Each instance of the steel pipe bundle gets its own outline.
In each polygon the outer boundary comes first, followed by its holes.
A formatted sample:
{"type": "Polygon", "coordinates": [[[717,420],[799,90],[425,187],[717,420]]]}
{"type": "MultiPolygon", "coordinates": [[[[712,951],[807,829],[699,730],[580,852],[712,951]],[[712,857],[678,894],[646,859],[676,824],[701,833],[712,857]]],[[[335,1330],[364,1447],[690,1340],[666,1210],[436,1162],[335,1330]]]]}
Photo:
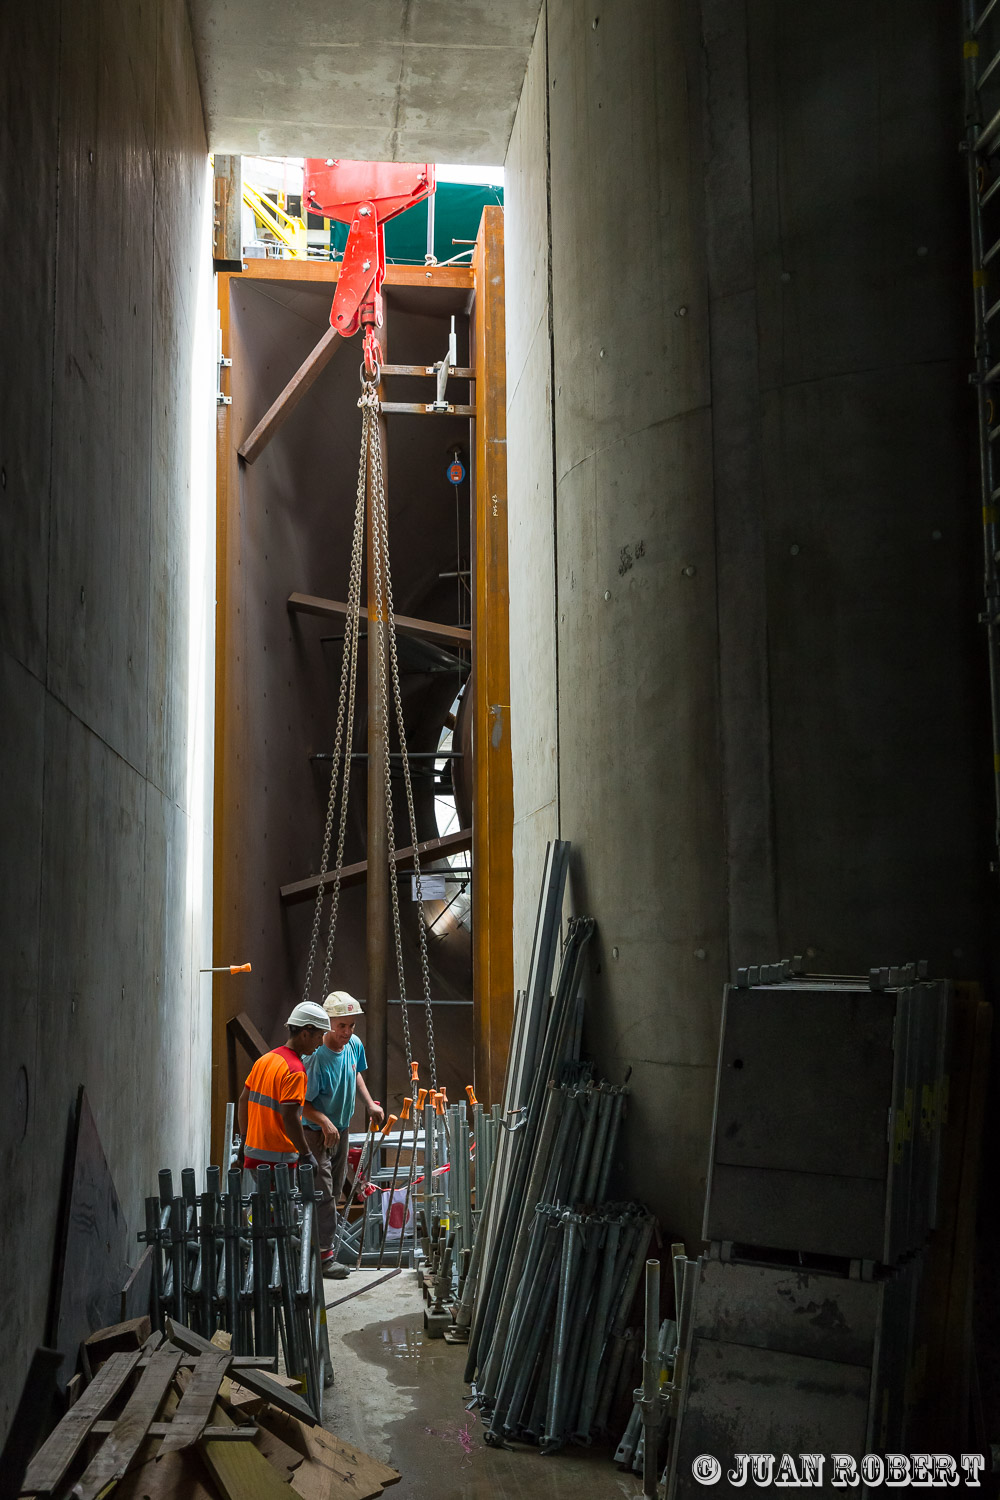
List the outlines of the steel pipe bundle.
{"type": "MultiPolygon", "coordinates": [[[[613,1459],[617,1466],[642,1474],[645,1466],[645,1437],[643,1425],[643,1400],[648,1399],[646,1391],[647,1377],[646,1362],[644,1358],[644,1384],[643,1397],[635,1400],[629,1420],[613,1459]]],[[[677,1344],[677,1322],[667,1319],[661,1322],[657,1343],[657,1371],[651,1387],[653,1395],[661,1395],[671,1379],[675,1363],[677,1344]]]]}
{"type": "Polygon", "coordinates": [[[622,1086],[588,1083],[578,1086],[549,1084],[541,1124],[520,1202],[511,1204],[512,1232],[504,1238],[509,1247],[507,1263],[499,1267],[494,1284],[498,1294],[490,1298],[491,1321],[484,1323],[478,1354],[478,1393],[488,1401],[496,1395],[508,1335],[519,1301],[523,1301],[524,1278],[531,1272],[533,1248],[538,1238],[534,1207],[541,1202],[565,1208],[591,1210],[605,1200],[622,1117],[626,1089],[622,1086]]]}
{"type": "Polygon", "coordinates": [[[146,1230],[138,1235],[152,1250],[152,1322],[163,1332],[167,1316],[209,1339],[218,1328],[231,1332],[234,1354],[275,1356],[280,1341],[288,1374],[301,1380],[307,1401],[318,1417],[322,1415],[322,1388],[332,1382],[312,1167],[299,1166],[296,1190],[287,1165],[258,1170],[250,1195],[243,1195],[241,1171],[229,1171],[226,1192],[221,1192],[221,1171],[214,1167],[207,1168],[205,1193],[197,1195],[194,1170],[185,1168],[181,1175],[182,1194],[174,1197],[172,1173],[165,1168],[159,1172],[159,1196],[146,1198],[146,1230]]]}
{"type": "Polygon", "coordinates": [[[526,1253],[506,1336],[496,1352],[496,1393],[482,1400],[491,1410],[485,1441],[497,1445],[510,1438],[538,1441],[544,1452],[552,1452],[570,1440],[585,1443],[606,1426],[608,1415],[618,1404],[629,1370],[621,1356],[609,1358],[633,1337],[626,1323],[641,1279],[654,1219],[639,1205],[611,1205],[591,1213],[579,1213],[560,1204],[542,1203],[533,1212],[526,1253]]]}
{"type": "Polygon", "coordinates": [[[591,918],[577,917],[569,922],[556,991],[549,995],[568,856],[568,844],[558,842],[549,846],[536,930],[529,985],[516,1009],[514,1034],[505,1087],[505,1119],[493,1168],[489,1206],[485,1214],[457,1322],[471,1321],[470,1349],[465,1378],[471,1382],[482,1368],[487,1349],[493,1343],[509,1267],[524,1231],[524,1218],[542,1198],[528,1186],[543,1134],[546,1130],[548,1081],[561,1079],[565,1064],[578,1061],[584,954],[596,926],[591,918]]]}

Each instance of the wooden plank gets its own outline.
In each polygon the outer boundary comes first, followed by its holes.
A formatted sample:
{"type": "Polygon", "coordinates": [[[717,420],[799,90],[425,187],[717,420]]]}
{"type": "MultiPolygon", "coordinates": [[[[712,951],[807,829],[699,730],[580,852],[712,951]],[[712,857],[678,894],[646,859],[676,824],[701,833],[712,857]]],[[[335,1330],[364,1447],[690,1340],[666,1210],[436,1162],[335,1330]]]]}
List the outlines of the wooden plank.
{"type": "MultiPolygon", "coordinates": [[[[244,1369],[255,1369],[268,1371],[274,1380],[284,1384],[286,1378],[274,1373],[276,1362],[276,1355],[267,1356],[232,1356],[231,1369],[234,1373],[244,1369]]],[[[180,1363],[180,1369],[193,1369],[201,1356],[183,1354],[180,1363]]],[[[139,1368],[144,1368],[148,1363],[148,1357],[143,1353],[139,1363],[139,1368]]]]}
{"type": "Polygon", "coordinates": [[[343,342],[336,330],[329,326],[320,339],[247,438],[238,449],[239,456],[248,464],[253,463],[311,388],[343,342]]]}
{"type": "MultiPolygon", "coordinates": [[[[294,1391],[284,1388],[263,1371],[244,1369],[241,1373],[241,1383],[273,1405],[297,1417],[308,1425],[315,1425],[316,1419],[309,1407],[294,1391]]],[[[180,1349],[193,1353],[213,1350],[211,1343],[184,1326],[167,1318],[167,1335],[180,1349]]]]}
{"type": "Polygon", "coordinates": [[[240,1012],[237,1016],[231,1017],[227,1023],[227,1029],[244,1047],[248,1054],[256,1060],[271,1049],[246,1012],[240,1012]]]}
{"type": "Polygon", "coordinates": [[[366,1484],[360,1476],[339,1474],[323,1463],[315,1460],[304,1460],[298,1468],[291,1474],[289,1482],[299,1500],[373,1500],[384,1492],[382,1486],[374,1487],[366,1484]]]}
{"type": "Polygon", "coordinates": [[[128,1352],[142,1347],[151,1334],[150,1320],[148,1315],[124,1321],[98,1330],[85,1340],[87,1354],[91,1369],[95,1369],[115,1352],[122,1350],[128,1352]]]}
{"type": "MultiPolygon", "coordinates": [[[[472,830],[466,829],[419,843],[416,847],[420,860],[438,858],[472,848],[473,837],[472,830]]],[[[306,879],[290,883],[280,888],[281,899],[290,904],[313,897],[320,883],[319,876],[311,876],[306,879]]],[[[343,867],[341,874],[341,888],[363,883],[367,875],[367,860],[343,867]]],[[[413,845],[396,851],[395,860],[398,869],[405,870],[412,867],[414,855],[413,845]]],[[[328,871],[323,880],[324,886],[331,885],[335,878],[335,871],[328,871]]]]}
{"type": "MultiPolygon", "coordinates": [[[[472,631],[463,628],[394,614],[393,621],[397,632],[424,638],[436,642],[467,647],[472,643],[472,631]]],[[[347,603],[299,593],[289,595],[288,606],[289,611],[324,617],[343,619],[347,616],[348,608],[347,603]]],[[[361,607],[360,618],[367,622],[368,616],[367,608],[361,607]]]]}
{"type": "Polygon", "coordinates": [[[151,1298],[153,1259],[152,1254],[152,1246],[147,1245],[140,1256],[137,1264],[122,1288],[120,1314],[122,1322],[138,1317],[149,1310],[151,1298]]]}
{"type": "Polygon", "coordinates": [[[254,1441],[257,1448],[283,1479],[289,1480],[294,1471],[306,1461],[301,1453],[285,1442],[282,1438],[265,1427],[257,1427],[257,1435],[254,1441]]]}
{"type": "Polygon", "coordinates": [[[187,1451],[150,1459],[131,1471],[116,1486],[112,1493],[113,1500],[218,1500],[218,1492],[206,1475],[202,1459],[197,1452],[187,1451]]]}
{"type": "Polygon", "coordinates": [[[164,1399],[179,1364],[180,1354],[176,1349],[162,1348],[153,1355],[123,1411],[92,1461],[72,1489],[73,1500],[94,1500],[106,1486],[124,1476],[140,1449],[164,1399]]]}
{"type": "Polygon", "coordinates": [[[242,260],[242,173],[240,156],[216,153],[214,159],[213,258],[216,270],[239,270],[242,260]]]}
{"type": "MultiPolygon", "coordinates": [[[[242,280],[327,283],[332,293],[339,278],[341,262],[333,262],[253,258],[243,260],[242,280]]],[[[469,266],[444,266],[430,267],[387,265],[384,285],[390,287],[433,287],[450,289],[471,290],[473,286],[473,273],[469,266]]]]}
{"type": "Polygon", "coordinates": [[[139,1359],[139,1352],[113,1354],[39,1450],[29,1466],[23,1484],[23,1493],[47,1494],[56,1489],[82,1446],[93,1423],[98,1420],[127,1381],[139,1359]]]}
{"type": "Polygon", "coordinates": [[[315,1435],[316,1441],[320,1447],[335,1456],[341,1464],[345,1465],[356,1473],[363,1474],[373,1483],[377,1482],[385,1488],[400,1481],[402,1475],[391,1466],[376,1459],[355,1445],[347,1443],[325,1429],[319,1429],[315,1435]]]}
{"type": "Polygon", "coordinates": [[[450,404],[443,410],[435,407],[429,403],[411,403],[382,401],[379,406],[382,412],[388,414],[409,414],[441,417],[445,416],[476,417],[477,411],[476,406],[465,404],[450,404]]]}
{"type": "Polygon", "coordinates": [[[96,1327],[112,1324],[119,1315],[121,1287],[128,1274],[129,1231],[85,1090],[79,1088],[74,1138],[69,1148],[68,1185],[57,1242],[57,1261],[53,1284],[53,1300],[46,1342],[63,1353],[64,1360],[56,1377],[61,1391],[76,1368],[80,1345],[96,1327]]]}
{"type": "MultiPolygon", "coordinates": [[[[287,1483],[254,1444],[202,1439],[198,1449],[224,1500],[294,1500],[294,1493],[287,1483]]],[[[233,1421],[217,1403],[213,1411],[213,1422],[228,1426],[233,1421]]]]}
{"type": "Polygon", "coordinates": [[[265,1407],[260,1416],[260,1425],[273,1432],[309,1461],[294,1471],[290,1482],[302,1500],[370,1500],[381,1493],[385,1482],[394,1483],[397,1472],[352,1448],[345,1454],[341,1452],[338,1439],[321,1427],[307,1428],[283,1413],[265,1407]]]}
{"type": "MultiPolygon", "coordinates": [[[[253,1423],[236,1425],[230,1427],[214,1426],[206,1424],[198,1436],[222,1440],[253,1440],[257,1434],[257,1427],[253,1423]]],[[[164,1440],[174,1434],[174,1422],[157,1420],[151,1423],[146,1433],[146,1440],[164,1440]]],[[[92,1424],[91,1435],[95,1437],[110,1435],[116,1424],[112,1421],[102,1421],[92,1424]]],[[[164,1451],[165,1444],[161,1443],[159,1451],[164,1451]]],[[[175,1449],[166,1451],[180,1451],[175,1449]]]]}
{"type": "Polygon", "coordinates": [[[241,1420],[251,1419],[257,1416],[263,1403],[263,1398],[232,1379],[225,1379],[219,1393],[220,1400],[235,1417],[241,1420]]]}
{"type": "MultiPolygon", "coordinates": [[[[218,1500],[217,1491],[209,1486],[199,1454],[191,1450],[160,1455],[161,1444],[156,1438],[148,1439],[136,1465],[113,1489],[114,1500],[218,1500]]],[[[163,1415],[172,1416],[180,1403],[173,1387],[164,1404],[163,1415]]],[[[183,1391],[188,1373],[180,1369],[173,1385],[183,1391]]]]}
{"type": "Polygon", "coordinates": [[[195,1444],[207,1425],[223,1379],[232,1361],[232,1355],[226,1349],[203,1353],[198,1360],[163,1443],[161,1452],[180,1451],[195,1444]]]}
{"type": "Polygon", "coordinates": [[[507,525],[506,414],[503,211],[490,205],[484,209],[473,259],[475,286],[472,339],[476,372],[476,405],[472,567],[473,617],[472,733],[473,739],[473,925],[474,1070],[476,1091],[485,1103],[500,1102],[513,1019],[513,788],[510,728],[509,592],[507,525]]]}
{"type": "MultiPolygon", "coordinates": [[[[390,364],[386,363],[381,366],[381,376],[436,377],[438,373],[434,366],[390,364]]],[[[475,378],[475,370],[471,367],[463,367],[451,366],[448,378],[467,379],[475,378]]]]}

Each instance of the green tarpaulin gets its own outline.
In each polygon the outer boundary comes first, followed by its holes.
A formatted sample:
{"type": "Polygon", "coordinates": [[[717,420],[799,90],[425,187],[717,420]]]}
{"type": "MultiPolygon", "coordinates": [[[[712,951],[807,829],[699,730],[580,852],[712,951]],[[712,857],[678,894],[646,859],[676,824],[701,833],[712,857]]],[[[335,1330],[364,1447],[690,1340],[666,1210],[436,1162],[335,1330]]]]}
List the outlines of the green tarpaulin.
{"type": "MultiPolygon", "coordinates": [[[[475,240],[484,206],[503,203],[503,190],[499,187],[450,183],[438,183],[435,198],[435,222],[434,251],[438,262],[450,261],[463,247],[452,243],[453,239],[475,240]]],[[[385,227],[386,263],[424,264],[427,244],[427,200],[391,220],[385,227]]],[[[336,259],[341,257],[347,240],[348,225],[331,223],[331,243],[336,259]]],[[[310,224],[319,222],[310,216],[310,224]]]]}

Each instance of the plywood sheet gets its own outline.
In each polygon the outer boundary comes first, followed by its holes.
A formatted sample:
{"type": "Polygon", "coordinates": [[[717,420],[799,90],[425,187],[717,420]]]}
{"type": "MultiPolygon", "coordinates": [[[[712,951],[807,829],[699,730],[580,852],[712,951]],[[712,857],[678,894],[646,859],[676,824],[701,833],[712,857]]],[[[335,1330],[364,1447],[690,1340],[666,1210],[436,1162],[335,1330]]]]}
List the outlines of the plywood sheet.
{"type": "Polygon", "coordinates": [[[92,1331],[114,1324],[119,1310],[121,1288],[128,1276],[129,1235],[122,1208],[108,1166],[85,1089],[79,1090],[76,1138],[72,1148],[69,1190],[55,1279],[53,1304],[55,1309],[53,1345],[66,1355],[57,1377],[62,1390],[75,1369],[78,1347],[92,1331]]]}

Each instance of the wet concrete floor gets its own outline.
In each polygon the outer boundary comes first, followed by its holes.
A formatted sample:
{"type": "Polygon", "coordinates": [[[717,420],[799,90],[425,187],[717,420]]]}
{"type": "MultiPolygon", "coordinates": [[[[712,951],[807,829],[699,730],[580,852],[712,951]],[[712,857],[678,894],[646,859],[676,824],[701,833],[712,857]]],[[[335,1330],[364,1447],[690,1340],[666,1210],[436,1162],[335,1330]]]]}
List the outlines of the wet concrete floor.
{"type": "MultiPolygon", "coordinates": [[[[617,1471],[607,1449],[574,1447],[546,1457],[527,1445],[501,1451],[484,1445],[478,1413],[466,1410],[470,1390],[463,1382],[466,1348],[426,1338],[423,1331],[423,1302],[413,1271],[405,1270],[394,1279],[328,1311],[335,1384],[326,1394],[324,1426],[402,1472],[402,1481],[386,1493],[396,1500],[586,1500],[615,1500],[642,1495],[638,1477],[617,1471]]],[[[343,1282],[326,1282],[329,1303],[385,1274],[364,1269],[343,1282]]]]}

